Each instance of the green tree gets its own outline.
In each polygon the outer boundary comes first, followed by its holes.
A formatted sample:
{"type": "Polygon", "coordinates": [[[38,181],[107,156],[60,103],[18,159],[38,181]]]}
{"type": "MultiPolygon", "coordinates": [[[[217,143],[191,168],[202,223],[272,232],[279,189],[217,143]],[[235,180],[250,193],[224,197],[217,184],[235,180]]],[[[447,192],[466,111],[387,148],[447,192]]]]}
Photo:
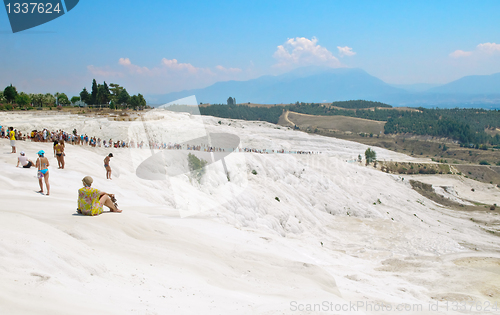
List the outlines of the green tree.
{"type": "Polygon", "coordinates": [[[59,93],[57,100],[57,103],[60,105],[69,105],[71,103],[68,98],[68,96],[64,93],[59,93]]]}
{"type": "Polygon", "coordinates": [[[110,83],[110,87],[109,90],[111,94],[111,100],[114,101],[115,105],[117,103],[119,103],[119,97],[121,93],[124,89],[125,88],[119,85],[120,84],[110,83]]]}
{"type": "Polygon", "coordinates": [[[43,97],[43,103],[47,104],[49,107],[54,105],[56,100],[54,96],[50,93],[46,93],[43,97]]]}
{"type": "Polygon", "coordinates": [[[32,103],[36,106],[43,107],[44,102],[45,101],[44,96],[44,95],[39,93],[37,94],[31,94],[31,99],[32,103]]]}
{"type": "Polygon", "coordinates": [[[139,105],[141,108],[145,108],[147,103],[142,94],[138,93],[140,94],[137,95],[139,100],[139,105]]]}
{"type": "Polygon", "coordinates": [[[130,104],[134,110],[138,108],[140,105],[140,100],[138,96],[137,95],[133,95],[130,99],[130,104]]]}
{"type": "Polygon", "coordinates": [[[6,87],[3,92],[4,98],[5,98],[7,102],[12,103],[14,103],[13,102],[18,94],[16,89],[11,83],[11,85],[6,87]]]}
{"type": "Polygon", "coordinates": [[[31,103],[31,99],[29,95],[23,92],[22,92],[16,96],[15,103],[19,106],[25,107],[26,106],[31,103]]]}
{"type": "Polygon", "coordinates": [[[102,104],[109,104],[109,103],[111,99],[111,94],[108,86],[104,80],[103,84],[103,88],[101,94],[101,98],[102,104]]]}
{"type": "Polygon", "coordinates": [[[71,99],[71,103],[74,104],[79,101],[80,101],[81,98],[78,96],[73,96],[71,99]]]}
{"type": "Polygon", "coordinates": [[[0,104],[1,104],[5,101],[7,100],[5,99],[3,91],[0,91],[0,104]]]}
{"type": "Polygon", "coordinates": [[[87,91],[85,87],[84,87],[82,91],[80,93],[80,100],[81,100],[87,104],[90,104],[91,100],[91,96],[88,91],[87,91]]]}
{"type": "Polygon", "coordinates": [[[126,106],[131,103],[130,102],[131,98],[126,89],[124,89],[120,92],[117,103],[121,105],[124,105],[126,106]]]}
{"type": "Polygon", "coordinates": [[[92,86],[90,102],[91,105],[95,105],[98,101],[98,86],[95,79],[93,79],[92,86]]]}
{"type": "Polygon", "coordinates": [[[369,148],[365,151],[365,155],[366,163],[369,164],[372,162],[374,162],[376,159],[376,152],[370,148],[369,148]]]}

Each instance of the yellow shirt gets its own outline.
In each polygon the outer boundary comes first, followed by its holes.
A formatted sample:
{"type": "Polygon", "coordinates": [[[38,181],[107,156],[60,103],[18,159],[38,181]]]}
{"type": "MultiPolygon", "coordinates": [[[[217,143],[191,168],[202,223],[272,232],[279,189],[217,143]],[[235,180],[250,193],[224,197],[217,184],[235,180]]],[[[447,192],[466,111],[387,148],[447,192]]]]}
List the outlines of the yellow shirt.
{"type": "Polygon", "coordinates": [[[16,140],[15,136],[15,132],[13,131],[11,131],[9,132],[10,140],[16,140]]]}
{"type": "Polygon", "coordinates": [[[103,210],[103,206],[100,202],[100,191],[94,188],[84,187],[78,190],[78,208],[82,214],[87,215],[93,216],[101,214],[103,210]]]}

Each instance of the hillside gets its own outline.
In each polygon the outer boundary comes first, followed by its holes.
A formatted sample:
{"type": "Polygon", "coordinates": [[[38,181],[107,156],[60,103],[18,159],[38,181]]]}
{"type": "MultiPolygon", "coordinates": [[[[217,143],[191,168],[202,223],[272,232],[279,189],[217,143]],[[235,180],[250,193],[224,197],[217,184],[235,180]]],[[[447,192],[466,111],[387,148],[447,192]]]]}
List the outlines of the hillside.
{"type": "Polygon", "coordinates": [[[500,73],[496,73],[489,75],[478,75],[466,76],[457,80],[441,86],[432,88],[426,91],[427,93],[444,94],[468,94],[475,95],[480,94],[485,95],[489,94],[496,95],[500,98],[500,73]]]}

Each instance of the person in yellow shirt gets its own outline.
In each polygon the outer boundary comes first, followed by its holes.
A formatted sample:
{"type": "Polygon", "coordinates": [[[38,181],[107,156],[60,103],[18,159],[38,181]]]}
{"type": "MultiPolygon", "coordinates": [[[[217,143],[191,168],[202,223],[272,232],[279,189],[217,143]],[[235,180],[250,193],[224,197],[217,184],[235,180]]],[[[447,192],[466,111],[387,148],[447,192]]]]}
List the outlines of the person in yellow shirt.
{"type": "Polygon", "coordinates": [[[12,147],[12,152],[10,153],[16,153],[15,140],[16,140],[15,135],[16,134],[13,127],[9,127],[10,131],[9,130],[9,135],[10,143],[12,147]]]}
{"type": "Polygon", "coordinates": [[[107,206],[110,210],[110,212],[115,212],[119,213],[123,210],[118,209],[116,203],[113,202],[114,195],[109,193],[103,192],[91,187],[93,180],[92,176],[87,176],[83,178],[82,182],[84,187],[78,190],[78,205],[77,212],[81,214],[86,215],[93,216],[101,214],[103,211],[103,205],[107,206]]]}

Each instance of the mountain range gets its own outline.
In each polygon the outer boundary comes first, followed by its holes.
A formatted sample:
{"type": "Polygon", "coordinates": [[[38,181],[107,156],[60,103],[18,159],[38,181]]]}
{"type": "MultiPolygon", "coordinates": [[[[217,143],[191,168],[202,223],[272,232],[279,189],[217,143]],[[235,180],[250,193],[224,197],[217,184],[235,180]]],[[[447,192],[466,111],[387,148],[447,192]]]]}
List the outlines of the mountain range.
{"type": "Polygon", "coordinates": [[[216,104],[225,104],[229,96],[235,98],[237,103],[288,104],[297,102],[328,102],[358,99],[383,102],[395,106],[415,106],[448,108],[459,107],[477,107],[491,109],[500,108],[500,73],[489,75],[477,75],[467,76],[443,85],[424,84],[406,85],[390,85],[359,68],[336,68],[304,67],[281,75],[275,76],[268,75],[246,81],[232,81],[218,82],[206,88],[182,91],[159,95],[148,95],[147,99],[149,104],[160,105],[193,95],[197,98],[198,102],[216,104]]]}

